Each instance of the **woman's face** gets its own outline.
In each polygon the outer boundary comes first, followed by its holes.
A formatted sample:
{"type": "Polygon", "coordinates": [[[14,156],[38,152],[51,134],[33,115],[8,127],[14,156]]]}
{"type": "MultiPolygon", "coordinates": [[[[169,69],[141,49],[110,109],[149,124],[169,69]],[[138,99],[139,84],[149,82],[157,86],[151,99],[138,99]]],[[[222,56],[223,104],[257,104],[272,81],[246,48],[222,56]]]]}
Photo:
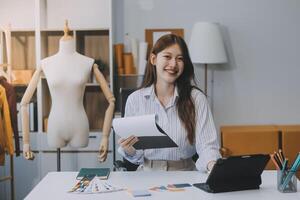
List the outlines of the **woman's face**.
{"type": "Polygon", "coordinates": [[[157,79],[157,83],[159,83],[163,82],[169,84],[174,84],[176,80],[182,73],[184,69],[184,65],[182,53],[180,48],[178,44],[174,44],[174,45],[168,47],[163,50],[156,55],[152,54],[151,57],[151,63],[156,66],[157,79]]]}

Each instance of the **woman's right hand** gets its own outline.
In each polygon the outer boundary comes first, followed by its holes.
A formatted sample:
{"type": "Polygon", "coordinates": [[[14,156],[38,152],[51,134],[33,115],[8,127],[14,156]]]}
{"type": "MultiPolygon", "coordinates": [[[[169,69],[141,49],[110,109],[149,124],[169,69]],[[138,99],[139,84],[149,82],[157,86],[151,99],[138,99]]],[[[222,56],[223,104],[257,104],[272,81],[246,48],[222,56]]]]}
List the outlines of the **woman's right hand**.
{"type": "Polygon", "coordinates": [[[136,151],[136,150],[133,146],[138,140],[138,138],[136,136],[132,135],[133,136],[128,136],[130,137],[123,139],[125,138],[120,138],[118,141],[118,143],[124,150],[127,154],[131,156],[135,155],[136,151]]]}

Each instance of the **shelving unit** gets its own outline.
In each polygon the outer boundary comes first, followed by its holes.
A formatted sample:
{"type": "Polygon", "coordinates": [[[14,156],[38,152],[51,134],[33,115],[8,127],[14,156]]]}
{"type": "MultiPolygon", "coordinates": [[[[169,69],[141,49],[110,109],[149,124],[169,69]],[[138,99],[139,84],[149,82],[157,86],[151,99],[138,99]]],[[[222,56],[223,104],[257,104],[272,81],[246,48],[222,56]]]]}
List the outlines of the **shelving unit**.
{"type": "Polygon", "coordinates": [[[34,70],[36,65],[35,58],[35,32],[32,30],[15,30],[11,32],[12,42],[12,65],[14,70],[34,70]]]}
{"type": "MultiPolygon", "coordinates": [[[[76,43],[76,48],[78,52],[89,57],[94,58],[109,85],[112,79],[110,75],[112,62],[110,56],[110,40],[109,29],[99,29],[89,30],[86,29],[82,30],[74,30],[69,33],[74,36],[76,43]]],[[[12,30],[12,60],[13,70],[30,70],[34,72],[37,63],[35,51],[35,43],[37,39],[35,36],[36,31],[30,30],[12,30]]],[[[84,98],[84,106],[88,116],[90,128],[91,131],[101,131],[103,123],[105,109],[108,104],[99,86],[100,85],[93,80],[92,71],[90,81],[87,85],[84,98]]],[[[40,30],[40,58],[42,59],[54,55],[58,51],[59,40],[63,35],[63,30],[40,30]]],[[[42,132],[46,132],[44,125],[44,119],[48,117],[51,109],[51,98],[46,78],[42,78],[40,84],[41,98],[37,99],[36,93],[32,99],[35,102],[40,102],[39,110],[42,112],[42,120],[38,120],[43,123],[38,123],[41,128],[42,132]]],[[[25,84],[20,84],[16,83],[15,86],[18,96],[18,101],[20,101],[26,89],[27,85],[25,84]]]]}
{"type": "MultiPolygon", "coordinates": [[[[40,31],[41,43],[40,45],[41,49],[41,59],[51,56],[58,52],[59,46],[58,47],[59,41],[59,40],[63,35],[63,31],[61,30],[42,30],[40,31]]],[[[73,31],[68,34],[73,35],[73,31]]]]}
{"type": "Polygon", "coordinates": [[[110,62],[110,50],[109,52],[110,47],[109,40],[110,34],[108,29],[102,29],[97,30],[75,30],[76,45],[77,49],[78,52],[87,56],[95,59],[96,62],[99,66],[101,71],[108,82],[109,83],[111,79],[110,74],[110,72],[112,68],[112,62],[110,62]]]}
{"type": "MultiPolygon", "coordinates": [[[[113,82],[114,78],[113,73],[112,44],[112,21],[111,12],[112,0],[93,0],[88,3],[84,0],[68,0],[63,2],[59,0],[27,0],[24,12],[20,6],[14,7],[17,9],[5,14],[15,16],[11,22],[12,28],[12,64],[14,70],[29,70],[33,73],[37,66],[43,58],[53,55],[58,51],[59,45],[59,40],[63,34],[64,21],[67,19],[71,30],[70,34],[74,36],[77,51],[82,54],[95,59],[108,83],[110,88],[114,88],[113,82]],[[23,15],[26,11],[27,15],[23,15]]],[[[28,161],[21,157],[15,158],[15,181],[17,193],[15,199],[23,199],[36,183],[50,171],[56,170],[56,149],[50,148],[47,143],[46,132],[44,125],[44,119],[48,117],[51,109],[51,98],[47,82],[44,76],[42,76],[35,93],[31,101],[37,102],[38,116],[37,118],[38,130],[30,134],[31,142],[31,146],[35,153],[36,157],[34,161],[28,161]]],[[[110,139],[110,144],[108,157],[106,162],[102,163],[98,163],[97,156],[100,142],[104,116],[108,104],[100,88],[99,84],[94,82],[92,75],[89,82],[86,86],[83,103],[89,120],[90,130],[90,134],[89,145],[85,148],[79,149],[75,149],[68,146],[61,149],[61,164],[62,170],[74,171],[78,170],[82,167],[113,167],[112,148],[112,139],[110,139]]],[[[18,101],[20,101],[26,89],[27,84],[15,84],[15,88],[18,94],[18,101]]],[[[17,0],[4,0],[6,4],[18,5],[21,3],[17,0]]],[[[6,24],[0,19],[0,25],[6,24]]],[[[0,199],[8,197],[0,195],[0,199]]]]}

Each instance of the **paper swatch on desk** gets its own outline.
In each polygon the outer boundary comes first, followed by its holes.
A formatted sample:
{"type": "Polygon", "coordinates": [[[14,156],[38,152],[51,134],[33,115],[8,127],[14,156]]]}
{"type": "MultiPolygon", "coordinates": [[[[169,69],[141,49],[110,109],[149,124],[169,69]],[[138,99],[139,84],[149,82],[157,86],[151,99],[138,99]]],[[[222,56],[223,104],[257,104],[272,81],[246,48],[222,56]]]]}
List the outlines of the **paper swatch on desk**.
{"type": "Polygon", "coordinates": [[[93,176],[87,177],[86,176],[84,177],[78,181],[77,182],[68,192],[84,192],[85,190],[89,185],[92,179],[93,181],[94,177],[95,176],[91,177],[93,176]]]}
{"type": "Polygon", "coordinates": [[[102,180],[97,177],[95,177],[91,180],[88,180],[85,176],[84,178],[77,182],[75,185],[69,192],[79,194],[87,194],[104,193],[115,192],[125,190],[125,189],[120,187],[114,186],[107,181],[102,180]]]}
{"type": "Polygon", "coordinates": [[[192,185],[188,183],[180,183],[178,184],[168,184],[168,186],[166,187],[171,188],[179,188],[192,187],[192,185]]]}
{"type": "Polygon", "coordinates": [[[157,192],[163,192],[167,191],[172,192],[177,192],[184,191],[186,190],[182,187],[176,187],[173,185],[170,185],[166,186],[157,186],[149,188],[149,190],[157,192]]]}
{"type": "Polygon", "coordinates": [[[129,191],[132,195],[134,197],[140,197],[151,196],[151,193],[147,190],[131,190],[133,191],[129,191]]]}
{"type": "Polygon", "coordinates": [[[154,114],[150,115],[146,115],[136,116],[131,117],[117,118],[113,120],[113,128],[116,134],[123,138],[127,138],[132,135],[138,136],[139,141],[133,145],[137,149],[163,148],[178,147],[178,146],[156,122],[157,116],[154,114]]]}

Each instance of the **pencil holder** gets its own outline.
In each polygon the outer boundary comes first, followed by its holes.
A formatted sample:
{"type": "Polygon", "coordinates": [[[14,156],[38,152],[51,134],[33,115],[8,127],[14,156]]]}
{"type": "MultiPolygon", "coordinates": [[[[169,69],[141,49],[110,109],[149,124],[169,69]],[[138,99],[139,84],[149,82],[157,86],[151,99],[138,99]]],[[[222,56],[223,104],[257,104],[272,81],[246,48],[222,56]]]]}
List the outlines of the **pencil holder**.
{"type": "Polygon", "coordinates": [[[278,191],[282,192],[283,193],[288,193],[297,192],[297,181],[296,174],[294,171],[288,170],[277,170],[277,187],[278,191]]]}

